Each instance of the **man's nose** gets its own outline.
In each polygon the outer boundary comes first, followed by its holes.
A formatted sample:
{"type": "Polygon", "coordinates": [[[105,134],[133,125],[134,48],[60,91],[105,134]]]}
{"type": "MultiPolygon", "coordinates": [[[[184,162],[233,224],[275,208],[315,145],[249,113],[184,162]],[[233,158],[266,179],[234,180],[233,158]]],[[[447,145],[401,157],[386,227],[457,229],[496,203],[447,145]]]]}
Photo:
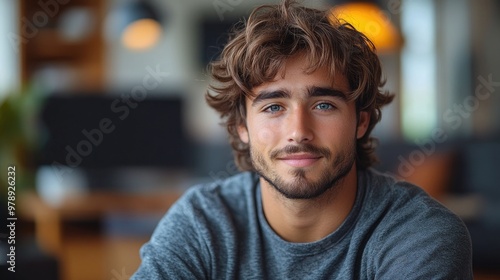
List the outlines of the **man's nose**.
{"type": "Polygon", "coordinates": [[[301,108],[297,108],[291,111],[287,117],[287,129],[288,137],[287,141],[290,142],[302,143],[312,141],[313,139],[312,120],[310,115],[307,109],[301,108]]]}

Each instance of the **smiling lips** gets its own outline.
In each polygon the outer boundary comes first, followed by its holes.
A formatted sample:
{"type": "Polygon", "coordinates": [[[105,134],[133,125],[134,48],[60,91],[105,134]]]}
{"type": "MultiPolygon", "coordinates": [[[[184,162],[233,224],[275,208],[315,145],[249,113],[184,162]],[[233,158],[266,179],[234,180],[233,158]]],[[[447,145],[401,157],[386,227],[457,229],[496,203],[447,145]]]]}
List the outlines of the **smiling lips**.
{"type": "Polygon", "coordinates": [[[300,168],[301,167],[305,167],[309,166],[313,164],[321,158],[322,157],[314,154],[291,154],[293,155],[289,155],[277,158],[279,160],[291,166],[300,168]]]}

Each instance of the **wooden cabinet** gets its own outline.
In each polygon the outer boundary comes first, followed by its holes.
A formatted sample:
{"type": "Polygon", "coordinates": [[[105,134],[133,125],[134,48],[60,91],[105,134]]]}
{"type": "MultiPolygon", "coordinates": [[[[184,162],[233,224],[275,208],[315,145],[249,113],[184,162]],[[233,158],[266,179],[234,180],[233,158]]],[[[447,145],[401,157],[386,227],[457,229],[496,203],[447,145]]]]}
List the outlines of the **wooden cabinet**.
{"type": "Polygon", "coordinates": [[[19,32],[17,37],[20,47],[22,80],[24,84],[34,82],[46,88],[98,88],[103,86],[104,78],[104,47],[103,24],[105,15],[106,1],[96,0],[20,0],[19,32]]]}

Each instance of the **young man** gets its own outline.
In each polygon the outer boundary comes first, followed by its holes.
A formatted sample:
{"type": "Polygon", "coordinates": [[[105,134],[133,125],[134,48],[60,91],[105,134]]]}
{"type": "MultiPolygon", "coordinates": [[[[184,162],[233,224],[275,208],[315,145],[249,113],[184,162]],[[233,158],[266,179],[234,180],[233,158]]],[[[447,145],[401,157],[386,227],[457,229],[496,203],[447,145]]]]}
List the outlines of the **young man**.
{"type": "Polygon", "coordinates": [[[208,103],[220,113],[225,122],[238,166],[245,172],[221,182],[191,188],[168,212],[157,228],[150,241],[141,249],[142,263],[133,279],[471,279],[471,246],[468,233],[461,220],[431,198],[419,188],[378,173],[369,168],[374,161],[374,145],[370,133],[380,118],[380,108],[392,100],[392,96],[379,92],[382,85],[380,64],[371,41],[347,24],[341,23],[324,12],[298,6],[290,1],[284,1],[279,5],[256,8],[242,28],[236,31],[219,59],[210,66],[215,81],[207,97],[208,103]]]}

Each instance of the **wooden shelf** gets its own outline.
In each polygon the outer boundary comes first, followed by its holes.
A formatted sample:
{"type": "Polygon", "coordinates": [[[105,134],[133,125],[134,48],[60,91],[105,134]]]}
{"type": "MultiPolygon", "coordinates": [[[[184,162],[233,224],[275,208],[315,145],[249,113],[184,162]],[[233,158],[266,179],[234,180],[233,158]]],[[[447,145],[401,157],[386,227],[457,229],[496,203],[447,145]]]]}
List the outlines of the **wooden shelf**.
{"type": "Polygon", "coordinates": [[[58,30],[49,29],[41,31],[38,36],[33,39],[31,43],[27,46],[26,51],[31,60],[43,60],[52,61],[50,60],[72,59],[80,57],[83,55],[82,48],[92,48],[92,43],[87,41],[81,42],[73,42],[65,40],[59,34],[58,30]]]}
{"type": "Polygon", "coordinates": [[[20,29],[19,34],[24,34],[27,24],[31,25],[31,36],[23,36],[27,39],[21,45],[21,66],[22,80],[24,84],[32,82],[38,71],[46,66],[61,65],[77,73],[80,81],[72,84],[74,88],[79,88],[83,85],[88,88],[102,88],[104,83],[104,42],[102,33],[106,2],[94,0],[73,0],[63,4],[55,1],[51,7],[42,7],[38,1],[30,0],[20,0],[20,29]],[[87,34],[78,40],[71,40],[64,37],[61,31],[60,20],[61,16],[73,8],[83,8],[91,14],[92,22],[87,23],[92,26],[87,34]]]}

